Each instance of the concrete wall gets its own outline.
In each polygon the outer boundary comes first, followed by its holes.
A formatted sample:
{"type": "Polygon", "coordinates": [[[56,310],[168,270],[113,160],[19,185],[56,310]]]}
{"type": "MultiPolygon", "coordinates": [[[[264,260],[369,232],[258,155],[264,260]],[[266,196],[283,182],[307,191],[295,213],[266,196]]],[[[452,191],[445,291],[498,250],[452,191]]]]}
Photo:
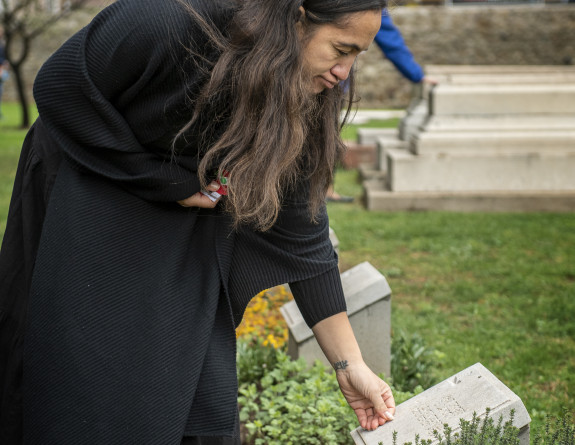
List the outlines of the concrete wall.
{"type": "MultiPolygon", "coordinates": [[[[441,7],[396,7],[391,10],[394,21],[401,30],[408,45],[421,64],[540,65],[563,65],[575,64],[575,40],[572,33],[575,28],[575,4],[541,6],[462,6],[449,8],[441,7]]],[[[362,97],[361,108],[404,108],[408,103],[412,85],[398,74],[390,63],[384,59],[378,47],[374,46],[360,58],[358,81],[362,97]]],[[[27,68],[27,78],[30,85],[42,61],[70,35],[88,21],[90,15],[84,12],[61,24],[39,39],[27,68]]],[[[5,100],[14,100],[13,86],[11,81],[5,88],[5,100]]],[[[104,3],[110,0],[100,0],[104,3]]]]}

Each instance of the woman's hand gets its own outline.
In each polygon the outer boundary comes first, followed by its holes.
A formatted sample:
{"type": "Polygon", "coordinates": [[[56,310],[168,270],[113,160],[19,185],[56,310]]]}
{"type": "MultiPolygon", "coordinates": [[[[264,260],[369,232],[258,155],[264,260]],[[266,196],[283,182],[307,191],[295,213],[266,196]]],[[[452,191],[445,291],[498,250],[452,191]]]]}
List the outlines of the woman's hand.
{"type": "Polygon", "coordinates": [[[364,429],[373,430],[389,421],[393,420],[393,416],[395,412],[395,402],[389,385],[381,379],[367,367],[364,362],[346,365],[339,365],[340,367],[345,366],[345,369],[336,369],[336,376],[342,393],[353,410],[354,410],[360,424],[364,429]]]}
{"type": "MultiPolygon", "coordinates": [[[[220,199],[213,201],[208,197],[200,192],[198,192],[193,195],[183,200],[177,201],[178,204],[184,207],[214,208],[216,206],[220,199]]],[[[220,186],[216,181],[212,181],[207,187],[207,190],[214,192],[218,190],[220,186]]]]}
{"type": "Polygon", "coordinates": [[[393,420],[395,412],[395,402],[389,385],[372,372],[364,362],[348,318],[346,313],[342,312],[327,318],[317,323],[312,329],[319,344],[327,358],[335,370],[341,391],[349,404],[355,412],[361,426],[366,429],[373,430],[387,421],[393,420]]]}

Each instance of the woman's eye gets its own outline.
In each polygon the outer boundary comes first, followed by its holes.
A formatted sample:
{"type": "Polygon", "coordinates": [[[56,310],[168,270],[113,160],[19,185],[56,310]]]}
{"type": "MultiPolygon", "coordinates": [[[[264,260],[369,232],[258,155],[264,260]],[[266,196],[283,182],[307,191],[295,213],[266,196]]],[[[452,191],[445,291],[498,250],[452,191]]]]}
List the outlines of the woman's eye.
{"type": "Polygon", "coordinates": [[[338,49],[337,48],[337,52],[340,54],[338,55],[345,56],[349,55],[349,53],[345,51],[338,49]]]}

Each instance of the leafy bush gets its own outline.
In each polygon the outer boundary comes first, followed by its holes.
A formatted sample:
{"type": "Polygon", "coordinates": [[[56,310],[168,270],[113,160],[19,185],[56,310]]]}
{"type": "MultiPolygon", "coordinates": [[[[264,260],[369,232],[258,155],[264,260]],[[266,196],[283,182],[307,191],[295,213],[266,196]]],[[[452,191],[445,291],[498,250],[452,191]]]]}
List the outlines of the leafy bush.
{"type": "Polygon", "coordinates": [[[260,339],[251,339],[249,340],[239,339],[237,343],[237,358],[236,362],[239,386],[260,381],[265,374],[276,367],[278,359],[278,355],[275,348],[270,345],[264,345],[264,341],[260,339]]]}
{"type": "MultiPolygon", "coordinates": [[[[487,409],[482,422],[475,412],[471,421],[460,419],[460,431],[455,433],[449,425],[444,424],[443,437],[438,431],[434,431],[434,436],[437,440],[436,445],[519,445],[519,429],[513,426],[514,410],[511,411],[510,419],[504,423],[501,416],[496,424],[490,416],[489,418],[490,409],[487,409]]],[[[419,435],[415,436],[415,445],[432,445],[432,439],[420,439],[419,435]]],[[[397,445],[397,432],[393,433],[393,445],[397,445]]],[[[412,442],[407,442],[403,445],[412,445],[412,442]]]]}
{"type": "Polygon", "coordinates": [[[394,331],[391,346],[391,378],[394,387],[402,391],[409,392],[413,392],[419,386],[427,389],[436,383],[432,369],[440,365],[443,354],[438,351],[428,347],[421,336],[415,332],[409,337],[402,331],[394,331]]]}
{"type": "Polygon", "coordinates": [[[548,417],[543,431],[538,431],[534,436],[533,445],[575,445],[575,425],[573,416],[566,411],[565,412],[562,418],[557,418],[554,420],[550,417],[548,417]]]}
{"type": "MultiPolygon", "coordinates": [[[[319,362],[310,368],[303,359],[292,361],[283,350],[261,346],[249,348],[265,350],[248,352],[252,356],[238,357],[241,384],[239,390],[240,419],[247,432],[247,442],[253,444],[348,444],[353,443],[349,433],[358,426],[357,418],[341,393],[334,373],[327,369],[319,362]],[[261,379],[248,381],[247,376],[261,375],[261,379]]],[[[395,400],[398,404],[412,397],[414,394],[394,391],[395,400]]],[[[239,341],[239,348],[244,349],[239,341]]]]}

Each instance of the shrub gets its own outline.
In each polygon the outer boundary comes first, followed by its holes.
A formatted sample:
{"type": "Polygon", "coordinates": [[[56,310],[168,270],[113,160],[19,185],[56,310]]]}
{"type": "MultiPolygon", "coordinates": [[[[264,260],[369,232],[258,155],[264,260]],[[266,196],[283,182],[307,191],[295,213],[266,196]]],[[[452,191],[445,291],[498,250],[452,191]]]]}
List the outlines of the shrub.
{"type": "Polygon", "coordinates": [[[440,365],[443,354],[438,351],[428,347],[421,336],[415,332],[409,337],[402,331],[394,331],[391,346],[391,378],[394,387],[402,391],[408,392],[412,392],[419,386],[426,389],[437,383],[432,370],[440,365]]]}
{"type": "Polygon", "coordinates": [[[538,431],[534,436],[533,445],[575,445],[575,425],[573,415],[568,413],[565,409],[563,416],[560,418],[553,419],[552,417],[547,417],[545,425],[542,431],[538,431]]]}
{"type": "MultiPolygon", "coordinates": [[[[489,418],[490,409],[488,408],[482,422],[475,412],[471,421],[460,419],[460,431],[455,433],[449,425],[444,425],[443,436],[438,431],[434,431],[434,436],[437,441],[435,445],[519,445],[519,440],[518,436],[519,430],[513,425],[514,411],[511,411],[510,419],[504,423],[501,416],[496,424],[490,416],[489,418]]],[[[421,440],[419,435],[415,435],[415,445],[432,445],[432,439],[425,439],[421,440]]],[[[393,433],[393,445],[397,445],[397,432],[393,433]]],[[[403,444],[406,445],[412,445],[411,441],[403,444]]]]}
{"type": "MultiPolygon", "coordinates": [[[[346,444],[352,443],[349,433],[358,426],[357,418],[341,393],[334,373],[318,362],[310,368],[303,359],[295,361],[290,359],[284,351],[270,347],[260,346],[265,351],[253,352],[252,356],[238,357],[241,382],[239,392],[240,418],[247,432],[247,442],[253,444],[346,444]],[[259,380],[248,381],[247,376],[262,375],[259,380]],[[253,360],[249,365],[243,362],[253,360]]],[[[396,403],[401,403],[415,394],[393,391],[396,403]]],[[[254,349],[259,347],[247,347],[243,341],[242,350],[252,355],[243,348],[254,349]]]]}

